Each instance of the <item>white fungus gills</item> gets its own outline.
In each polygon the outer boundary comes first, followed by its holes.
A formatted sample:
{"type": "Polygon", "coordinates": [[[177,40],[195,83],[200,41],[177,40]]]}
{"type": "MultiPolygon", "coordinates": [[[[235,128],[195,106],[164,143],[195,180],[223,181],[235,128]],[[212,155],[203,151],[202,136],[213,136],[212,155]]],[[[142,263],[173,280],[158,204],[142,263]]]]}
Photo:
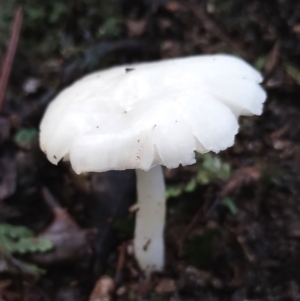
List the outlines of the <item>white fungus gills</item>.
{"type": "Polygon", "coordinates": [[[40,146],[52,163],[57,164],[61,159],[70,161],[75,172],[100,172],[111,170],[137,169],[139,211],[137,214],[134,244],[139,265],[146,272],[163,269],[163,235],[165,210],[164,206],[164,184],[160,165],[172,168],[195,163],[195,151],[202,153],[210,151],[218,152],[233,145],[235,136],[238,131],[238,116],[243,115],[260,115],[267,95],[260,85],[263,76],[244,61],[238,58],[226,55],[205,55],[118,67],[94,73],[83,78],[61,92],[50,104],[40,125],[40,146]],[[157,213],[158,204],[163,204],[161,210],[157,213]]]}

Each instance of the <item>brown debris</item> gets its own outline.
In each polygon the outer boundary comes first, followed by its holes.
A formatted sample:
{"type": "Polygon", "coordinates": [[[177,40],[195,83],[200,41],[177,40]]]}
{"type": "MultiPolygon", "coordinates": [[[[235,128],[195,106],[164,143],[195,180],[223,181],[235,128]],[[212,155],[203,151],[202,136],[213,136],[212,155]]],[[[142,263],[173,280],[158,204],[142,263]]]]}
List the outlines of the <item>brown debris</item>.
{"type": "Polygon", "coordinates": [[[180,9],[182,9],[182,5],[179,2],[175,1],[169,1],[165,6],[167,10],[172,11],[170,12],[175,12],[179,10],[180,9]]]}
{"type": "Polygon", "coordinates": [[[10,123],[8,119],[3,117],[0,117],[0,143],[8,139],[9,138],[10,130],[11,128],[10,123]]]}
{"type": "Polygon", "coordinates": [[[249,53],[246,49],[245,45],[243,45],[241,41],[232,37],[227,33],[225,28],[215,20],[212,16],[207,13],[207,1],[203,1],[201,6],[195,1],[190,1],[190,10],[196,17],[203,26],[207,32],[213,36],[217,37],[224,42],[235,51],[239,52],[245,58],[249,58],[249,53]]]}
{"type": "Polygon", "coordinates": [[[293,29],[293,32],[300,35],[300,24],[295,24],[297,25],[294,25],[292,31],[293,29]]]}
{"type": "Polygon", "coordinates": [[[243,187],[259,180],[261,176],[261,172],[258,168],[254,167],[241,167],[233,173],[231,177],[228,181],[223,187],[220,193],[221,197],[224,197],[230,194],[239,192],[241,189],[243,187]]]}
{"type": "Polygon", "coordinates": [[[132,291],[136,293],[138,296],[142,296],[148,293],[153,289],[153,285],[152,281],[146,280],[143,281],[139,283],[135,283],[131,285],[131,287],[132,291]]]}
{"type": "Polygon", "coordinates": [[[193,277],[198,280],[197,281],[200,286],[205,286],[208,284],[212,277],[210,273],[206,271],[200,270],[192,266],[188,266],[186,269],[186,273],[191,277],[193,277]]]}
{"type": "Polygon", "coordinates": [[[155,289],[156,293],[160,294],[171,293],[175,291],[176,291],[176,285],[174,280],[170,278],[162,278],[156,286],[155,289]]]}
{"type": "Polygon", "coordinates": [[[256,257],[255,256],[250,249],[246,241],[246,238],[244,236],[240,235],[237,238],[237,240],[241,246],[247,259],[252,263],[256,261],[256,257]]]}
{"type": "Polygon", "coordinates": [[[119,254],[116,271],[115,278],[115,283],[117,283],[121,282],[123,269],[124,269],[126,260],[126,251],[128,243],[123,243],[119,248],[119,254]]]}
{"type": "Polygon", "coordinates": [[[5,280],[0,280],[0,291],[1,291],[6,288],[7,288],[12,284],[12,280],[10,279],[3,279],[5,280]]]}
{"type": "Polygon", "coordinates": [[[134,213],[138,211],[139,209],[139,204],[137,203],[133,205],[129,208],[129,212],[131,213],[134,213]]]}
{"type": "Polygon", "coordinates": [[[273,74],[276,70],[279,65],[281,56],[280,50],[281,46],[281,41],[277,41],[274,45],[267,58],[265,66],[265,77],[267,78],[273,74]]]}
{"type": "Polygon", "coordinates": [[[172,40],[165,40],[161,45],[161,53],[163,57],[168,58],[172,58],[177,57],[182,53],[182,49],[181,45],[178,41],[172,40]]]}
{"type": "Polygon", "coordinates": [[[12,282],[9,286],[4,288],[0,288],[0,301],[32,301],[30,300],[39,301],[51,301],[51,299],[41,290],[33,283],[28,283],[30,282],[23,281],[16,285],[12,282]]]}
{"type": "Polygon", "coordinates": [[[146,25],[147,25],[145,20],[141,19],[142,20],[134,20],[130,19],[126,21],[126,25],[129,38],[130,37],[139,37],[143,35],[145,33],[146,29],[146,25]]]}
{"type": "Polygon", "coordinates": [[[290,222],[288,226],[288,233],[290,237],[295,238],[300,238],[300,221],[298,220],[294,220],[290,222]]]}
{"type": "Polygon", "coordinates": [[[108,301],[112,300],[112,295],[115,289],[115,285],[113,279],[107,276],[102,276],[96,283],[92,292],[90,296],[89,301],[108,301]]]}
{"type": "Polygon", "coordinates": [[[0,177],[0,201],[1,201],[9,197],[15,193],[17,183],[17,172],[15,159],[4,156],[0,162],[0,175],[5,175],[5,177],[0,177]]]}

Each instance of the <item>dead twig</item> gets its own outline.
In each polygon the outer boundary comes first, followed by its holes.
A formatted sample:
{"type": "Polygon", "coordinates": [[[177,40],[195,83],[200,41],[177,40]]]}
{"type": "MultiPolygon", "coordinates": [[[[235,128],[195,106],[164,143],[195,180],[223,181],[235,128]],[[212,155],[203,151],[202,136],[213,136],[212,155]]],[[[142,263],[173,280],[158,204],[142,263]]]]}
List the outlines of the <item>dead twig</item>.
{"type": "Polygon", "coordinates": [[[129,241],[123,243],[118,247],[119,255],[117,265],[116,272],[114,280],[117,286],[121,284],[122,282],[122,276],[123,270],[125,266],[126,262],[126,253],[128,246],[128,245],[132,243],[133,242],[129,241]]]}
{"type": "Polygon", "coordinates": [[[178,250],[178,254],[180,257],[183,256],[184,252],[184,244],[189,234],[193,229],[203,215],[203,208],[201,207],[196,213],[190,222],[186,227],[183,233],[177,241],[178,250]]]}
{"type": "Polygon", "coordinates": [[[15,13],[14,20],[12,27],[12,30],[10,39],[5,57],[2,64],[2,68],[0,80],[0,111],[1,111],[3,104],[4,97],[6,90],[7,85],[15,55],[19,39],[21,27],[22,26],[23,16],[22,9],[18,8],[15,13]]]}
{"type": "Polygon", "coordinates": [[[119,250],[119,255],[118,259],[116,272],[115,277],[115,283],[120,284],[122,281],[122,272],[125,265],[126,251],[126,246],[127,245],[123,244],[118,248],[119,250]]]}

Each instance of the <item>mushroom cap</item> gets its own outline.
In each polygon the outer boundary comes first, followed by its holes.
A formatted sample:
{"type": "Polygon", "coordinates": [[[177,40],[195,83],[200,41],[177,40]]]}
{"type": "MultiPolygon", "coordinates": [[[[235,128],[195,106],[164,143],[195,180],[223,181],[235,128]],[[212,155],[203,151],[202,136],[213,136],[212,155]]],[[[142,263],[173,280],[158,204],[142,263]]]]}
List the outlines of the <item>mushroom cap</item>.
{"type": "Polygon", "coordinates": [[[137,169],[148,170],[159,163],[169,168],[176,168],[179,164],[187,165],[195,163],[195,151],[202,153],[210,151],[218,152],[233,145],[235,135],[238,131],[238,115],[260,115],[267,95],[258,83],[262,82],[261,74],[241,59],[226,55],[206,55],[124,66],[94,73],[83,78],[64,90],[52,101],[47,109],[40,126],[40,145],[50,161],[55,164],[63,158],[70,161],[76,173],[93,171],[98,172],[110,170],[137,169]]]}

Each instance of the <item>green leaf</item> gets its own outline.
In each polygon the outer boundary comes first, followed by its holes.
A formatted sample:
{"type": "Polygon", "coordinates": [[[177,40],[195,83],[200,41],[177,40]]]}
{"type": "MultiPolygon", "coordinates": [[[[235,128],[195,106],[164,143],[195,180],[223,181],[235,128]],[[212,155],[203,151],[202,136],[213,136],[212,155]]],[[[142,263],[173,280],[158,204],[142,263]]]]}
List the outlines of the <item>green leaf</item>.
{"type": "Polygon", "coordinates": [[[259,70],[263,70],[265,66],[266,62],[266,57],[262,56],[260,57],[256,60],[254,64],[255,68],[259,70]]]}
{"type": "Polygon", "coordinates": [[[15,258],[11,255],[14,253],[20,253],[45,252],[53,248],[53,243],[47,239],[41,238],[35,238],[33,232],[29,229],[23,226],[15,226],[3,223],[0,223],[0,272],[6,272],[16,274],[22,273],[34,275],[39,275],[44,273],[45,271],[36,266],[32,264],[27,263],[15,258]]]}
{"type": "Polygon", "coordinates": [[[171,186],[166,189],[166,194],[165,192],[166,199],[168,199],[172,197],[177,197],[182,194],[183,190],[180,186],[171,186]]]}
{"type": "Polygon", "coordinates": [[[221,202],[222,205],[226,206],[233,215],[236,215],[238,211],[238,209],[235,204],[233,200],[231,198],[225,197],[227,198],[224,198],[221,202]]]}
{"type": "Polygon", "coordinates": [[[185,186],[184,191],[187,192],[192,192],[196,189],[197,185],[197,183],[196,178],[192,178],[189,183],[185,186]]]}
{"type": "Polygon", "coordinates": [[[114,17],[111,17],[107,19],[100,28],[100,33],[108,37],[116,37],[120,35],[121,29],[121,24],[120,20],[114,17]]]}
{"type": "Polygon", "coordinates": [[[200,170],[197,174],[197,182],[198,182],[203,185],[207,185],[210,181],[210,179],[209,175],[206,170],[200,170]]]}
{"type": "Polygon", "coordinates": [[[5,224],[0,224],[0,249],[3,248],[10,253],[18,253],[25,254],[23,253],[41,252],[45,252],[53,248],[53,243],[48,240],[43,238],[35,237],[33,232],[27,228],[23,226],[16,226],[5,224]]]}
{"type": "Polygon", "coordinates": [[[8,241],[6,242],[6,246],[7,250],[11,253],[18,253],[23,254],[27,253],[44,252],[51,250],[53,247],[53,243],[50,241],[46,239],[40,238],[22,238],[17,241],[8,241]]]}
{"type": "Polygon", "coordinates": [[[3,223],[0,223],[0,234],[9,236],[13,238],[20,238],[33,237],[34,235],[32,231],[26,227],[22,226],[15,226],[3,223]]]}
{"type": "Polygon", "coordinates": [[[36,129],[32,128],[24,128],[17,131],[17,132],[14,137],[14,139],[15,143],[21,147],[29,147],[33,140],[37,137],[38,137],[38,132],[36,129]]]}
{"type": "Polygon", "coordinates": [[[217,156],[213,156],[213,155],[209,153],[202,155],[198,155],[199,160],[198,161],[198,167],[199,171],[198,171],[196,176],[194,177],[185,185],[180,184],[175,186],[171,186],[167,187],[166,192],[166,199],[179,197],[182,193],[187,192],[189,193],[194,191],[197,187],[197,184],[205,185],[209,184],[212,180],[217,179],[226,180],[230,177],[231,169],[229,164],[222,162],[221,158],[217,156]]]}
{"type": "Polygon", "coordinates": [[[214,156],[210,153],[205,154],[197,157],[199,158],[198,162],[198,168],[199,170],[196,177],[197,178],[197,182],[203,185],[207,185],[211,181],[215,179],[227,180],[230,177],[231,169],[229,164],[222,161],[220,157],[216,156],[214,156]]]}

